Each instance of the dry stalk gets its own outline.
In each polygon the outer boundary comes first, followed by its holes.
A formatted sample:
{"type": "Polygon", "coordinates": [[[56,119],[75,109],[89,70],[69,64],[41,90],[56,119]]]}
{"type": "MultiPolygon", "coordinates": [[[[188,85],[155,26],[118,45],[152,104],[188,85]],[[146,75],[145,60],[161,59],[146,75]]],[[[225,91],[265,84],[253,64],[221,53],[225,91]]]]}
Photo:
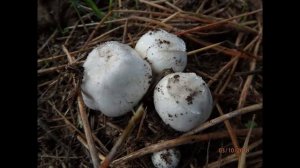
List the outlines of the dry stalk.
{"type": "MultiPolygon", "coordinates": [[[[212,140],[216,139],[227,138],[229,135],[227,131],[219,131],[221,132],[216,132],[212,133],[195,135],[183,136],[170,140],[165,141],[155,144],[146,147],[131,153],[127,155],[112,162],[112,165],[116,165],[120,163],[144,156],[144,155],[160,151],[166,149],[175,147],[181,145],[198,142],[203,141],[212,140]]],[[[237,135],[242,136],[247,134],[248,133],[248,129],[243,129],[241,130],[236,130],[237,135]]],[[[262,131],[261,127],[253,130],[253,134],[260,135],[262,131]]]]}
{"type": "Polygon", "coordinates": [[[105,158],[105,160],[101,163],[101,167],[99,168],[108,168],[111,161],[115,155],[118,149],[125,140],[131,133],[132,132],[134,127],[139,123],[144,113],[144,109],[142,104],[141,104],[134,115],[132,117],[129,122],[127,126],[120,137],[119,137],[117,141],[114,145],[112,149],[111,149],[109,153],[105,158]]]}
{"type": "Polygon", "coordinates": [[[258,103],[258,104],[251,105],[228,113],[214,119],[208,121],[204,123],[190,131],[184,134],[183,135],[183,136],[192,135],[197,133],[217,124],[234,117],[245,114],[247,113],[256,111],[262,109],[262,103],[258,103]]]}
{"type": "MultiPolygon", "coordinates": [[[[82,96],[81,94],[78,94],[77,99],[78,106],[80,114],[81,119],[82,121],[86,139],[87,139],[88,148],[92,159],[93,166],[94,168],[98,168],[99,166],[99,160],[96,148],[94,142],[91,129],[89,123],[85,108],[85,107],[82,96]]],[[[62,47],[64,52],[66,53],[68,60],[70,64],[74,63],[74,58],[72,57],[71,56],[65,46],[63,45],[62,47]]],[[[76,89],[76,85],[74,75],[73,78],[73,83],[75,84],[74,86],[76,89]]]]}

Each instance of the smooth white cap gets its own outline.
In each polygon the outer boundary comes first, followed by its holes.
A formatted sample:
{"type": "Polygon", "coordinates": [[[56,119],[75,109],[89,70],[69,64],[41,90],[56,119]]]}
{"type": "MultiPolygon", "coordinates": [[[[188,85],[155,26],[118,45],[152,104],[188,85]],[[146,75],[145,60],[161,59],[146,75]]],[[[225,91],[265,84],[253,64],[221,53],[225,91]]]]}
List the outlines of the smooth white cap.
{"type": "Polygon", "coordinates": [[[196,126],[204,122],[208,119],[210,115],[212,110],[213,104],[211,93],[208,87],[203,79],[199,76],[194,73],[181,73],[179,72],[170,74],[161,79],[157,85],[154,92],[154,102],[155,108],[157,112],[163,121],[174,129],[178,131],[185,132],[190,130],[196,126]]]}
{"type": "Polygon", "coordinates": [[[176,72],[182,72],[187,64],[187,59],[186,46],[183,40],[173,34],[167,32],[161,29],[154,31],[150,31],[143,35],[137,42],[135,49],[145,60],[149,62],[151,66],[154,73],[157,74],[161,73],[164,69],[172,69],[176,72]]]}
{"type": "Polygon", "coordinates": [[[132,110],[135,105],[139,102],[149,87],[151,82],[152,74],[150,65],[140,57],[136,51],[129,46],[115,41],[109,41],[97,47],[90,52],[83,66],[84,68],[84,76],[81,87],[84,102],[89,108],[100,111],[107,116],[112,117],[120,116],[132,110]]]}
{"type": "Polygon", "coordinates": [[[153,153],[152,157],[151,157],[153,165],[157,168],[176,168],[180,161],[181,155],[178,149],[172,148],[173,149],[168,149],[160,151],[159,152],[153,153]]]}

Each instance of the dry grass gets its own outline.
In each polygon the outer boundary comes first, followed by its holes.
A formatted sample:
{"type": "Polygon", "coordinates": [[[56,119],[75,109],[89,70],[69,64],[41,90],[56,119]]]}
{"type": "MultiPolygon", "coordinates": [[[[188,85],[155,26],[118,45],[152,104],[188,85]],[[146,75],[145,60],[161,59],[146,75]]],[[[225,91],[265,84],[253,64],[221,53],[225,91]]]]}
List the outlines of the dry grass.
{"type": "Polygon", "coordinates": [[[93,167],[93,162],[103,161],[113,147],[118,142],[118,147],[110,161],[112,167],[130,168],[139,167],[144,168],[153,167],[149,156],[152,152],[171,147],[178,147],[182,153],[182,159],[179,167],[191,168],[196,167],[237,167],[240,159],[248,167],[262,167],[262,79],[262,6],[259,0],[246,1],[242,0],[199,0],[179,0],[137,1],[113,1],[111,7],[102,2],[102,9],[106,14],[100,21],[84,3],[80,2],[82,10],[76,23],[65,28],[65,32],[58,30],[40,32],[38,42],[38,142],[39,146],[38,157],[38,167],[44,168],[55,167],[93,167]],[[163,123],[155,111],[151,92],[147,93],[142,102],[146,111],[131,133],[127,137],[123,134],[133,114],[129,113],[122,117],[112,118],[106,117],[99,112],[83,107],[79,97],[80,85],[83,70],[81,66],[87,55],[95,46],[106,41],[114,40],[128,44],[133,47],[141,35],[150,30],[162,28],[181,37],[186,43],[189,55],[187,67],[184,72],[194,72],[202,77],[208,83],[213,94],[215,107],[209,120],[204,124],[185,134],[180,133],[173,130],[163,123]],[[219,148],[230,149],[236,147],[241,148],[246,145],[250,153],[219,152],[219,148]],[[253,114],[257,115],[255,119],[256,126],[248,136],[249,128],[246,124],[251,122],[253,114]],[[124,138],[121,145],[118,140],[121,134],[124,138]]]}

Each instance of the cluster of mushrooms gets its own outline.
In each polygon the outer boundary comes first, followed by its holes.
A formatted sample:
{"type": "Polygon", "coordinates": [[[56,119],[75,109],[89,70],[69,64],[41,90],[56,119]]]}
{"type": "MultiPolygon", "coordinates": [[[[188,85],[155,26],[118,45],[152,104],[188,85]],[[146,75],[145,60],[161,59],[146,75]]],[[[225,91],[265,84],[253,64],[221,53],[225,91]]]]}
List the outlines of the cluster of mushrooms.
{"type": "MultiPolygon", "coordinates": [[[[84,75],[81,87],[82,91],[83,99],[87,107],[100,111],[105,115],[109,117],[116,117],[121,116],[133,110],[146,93],[152,81],[157,76],[167,69],[172,69],[174,73],[169,74],[162,78],[157,84],[154,90],[154,105],[157,112],[163,122],[179,132],[186,132],[206,121],[210,116],[212,109],[212,97],[209,88],[201,77],[193,73],[184,73],[183,71],[187,64],[187,59],[186,46],[183,40],[175,35],[161,29],[154,31],[150,31],[143,35],[138,41],[134,49],[127,45],[116,41],[105,42],[91,51],[83,65],[84,69],[84,75]]],[[[167,168],[176,167],[180,160],[180,151],[174,148],[154,153],[152,156],[152,161],[155,167],[160,168],[167,168]]]]}

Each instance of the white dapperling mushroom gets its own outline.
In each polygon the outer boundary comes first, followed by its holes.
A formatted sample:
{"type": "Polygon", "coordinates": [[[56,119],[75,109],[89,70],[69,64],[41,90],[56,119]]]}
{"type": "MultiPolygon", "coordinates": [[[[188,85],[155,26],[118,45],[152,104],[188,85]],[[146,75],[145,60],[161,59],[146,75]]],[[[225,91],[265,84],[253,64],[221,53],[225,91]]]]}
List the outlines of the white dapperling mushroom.
{"type": "Polygon", "coordinates": [[[204,122],[208,119],[210,115],[212,110],[213,104],[211,93],[208,87],[203,79],[199,76],[194,73],[184,73],[178,72],[167,75],[159,81],[155,88],[154,95],[154,102],[155,108],[157,112],[163,121],[174,129],[178,131],[184,132],[188,131],[192,129],[196,126],[204,122]]]}
{"type": "Polygon", "coordinates": [[[182,72],[187,64],[187,59],[186,46],[183,40],[173,34],[167,32],[161,29],[154,31],[150,31],[143,35],[138,41],[135,47],[135,49],[140,55],[143,59],[149,62],[155,75],[161,72],[166,69],[171,69],[175,72],[182,72]]]}
{"type": "Polygon", "coordinates": [[[112,117],[120,116],[132,110],[134,106],[138,103],[146,92],[150,85],[152,76],[151,66],[139,56],[137,52],[129,46],[115,41],[111,41],[100,45],[91,51],[83,65],[84,69],[84,75],[81,87],[84,102],[89,108],[100,111],[107,116],[112,117]]]}
{"type": "Polygon", "coordinates": [[[166,149],[152,154],[152,157],[151,157],[153,165],[157,168],[176,168],[179,163],[181,156],[180,151],[174,148],[170,148],[172,149],[166,149]]]}

